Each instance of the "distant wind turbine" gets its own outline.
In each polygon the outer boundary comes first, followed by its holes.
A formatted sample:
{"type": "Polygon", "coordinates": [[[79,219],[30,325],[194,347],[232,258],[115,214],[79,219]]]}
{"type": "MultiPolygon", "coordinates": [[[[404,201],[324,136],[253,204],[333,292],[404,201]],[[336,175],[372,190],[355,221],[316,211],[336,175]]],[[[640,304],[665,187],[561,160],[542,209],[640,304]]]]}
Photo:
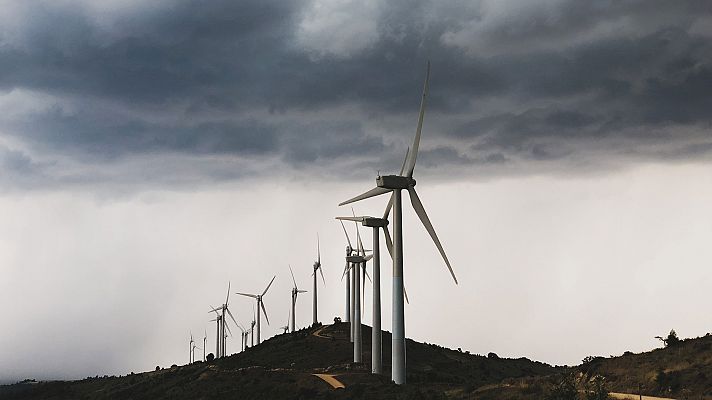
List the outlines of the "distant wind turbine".
{"type": "Polygon", "coordinates": [[[318,270],[321,275],[324,286],[325,282],[320,259],[320,254],[319,237],[317,232],[317,254],[318,252],[317,261],[313,265],[313,274],[312,272],[313,280],[313,325],[318,324],[318,318],[317,295],[317,278],[316,274],[318,270]]]}
{"type": "Polygon", "coordinates": [[[307,292],[306,290],[302,290],[298,289],[296,281],[290,264],[289,269],[292,276],[294,285],[291,291],[291,313],[290,328],[291,332],[295,332],[295,322],[296,318],[295,315],[296,309],[296,305],[298,294],[307,292]]]}
{"type": "Polygon", "coordinates": [[[392,380],[397,384],[404,384],[406,379],[405,340],[405,329],[403,296],[399,294],[403,292],[403,243],[402,220],[402,204],[401,191],[405,189],[408,191],[413,208],[435,244],[444,260],[447,267],[455,282],[457,281],[449,261],[429,219],[421,201],[414,188],[416,184],[413,173],[418,153],[429,83],[430,71],[430,64],[428,61],[425,81],[416,132],[412,147],[408,155],[406,163],[405,174],[382,176],[378,176],[376,180],[376,188],[341,203],[343,205],[391,192],[391,198],[389,202],[393,208],[393,284],[392,361],[392,380]]]}
{"type": "Polygon", "coordinates": [[[226,339],[227,335],[226,330],[232,335],[230,329],[228,325],[226,316],[230,317],[237,326],[237,323],[229,308],[229,304],[230,282],[228,284],[228,289],[225,302],[221,307],[217,308],[213,308],[210,312],[217,312],[218,310],[222,310],[220,327],[219,334],[220,340],[219,355],[215,357],[224,357],[226,354],[226,339]]]}
{"type": "Polygon", "coordinates": [[[260,323],[261,318],[260,311],[264,311],[266,321],[269,326],[269,321],[267,313],[262,299],[274,281],[276,277],[275,275],[262,293],[258,295],[254,294],[240,293],[236,293],[236,294],[249,297],[256,299],[257,305],[257,316],[256,320],[257,332],[257,344],[260,344],[261,340],[260,331],[260,323]]]}
{"type": "Polygon", "coordinates": [[[190,332],[189,351],[189,363],[187,364],[192,364],[193,362],[193,346],[194,342],[192,334],[192,332],[190,332]]]}

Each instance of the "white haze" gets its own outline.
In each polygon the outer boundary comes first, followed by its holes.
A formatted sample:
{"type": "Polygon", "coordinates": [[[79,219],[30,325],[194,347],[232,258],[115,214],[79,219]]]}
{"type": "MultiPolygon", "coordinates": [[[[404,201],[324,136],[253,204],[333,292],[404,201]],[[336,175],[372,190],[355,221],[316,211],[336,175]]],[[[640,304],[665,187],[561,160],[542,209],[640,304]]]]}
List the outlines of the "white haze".
{"type": "MultiPolygon", "coordinates": [[[[316,255],[316,231],[320,233],[327,288],[320,287],[320,319],[325,322],[343,313],[343,285],[339,280],[344,262],[344,238],[335,216],[350,213],[348,208],[339,209],[335,204],[372,186],[372,180],[353,184],[245,183],[192,192],[147,191],[130,197],[111,198],[81,191],[30,192],[0,196],[0,303],[4,305],[0,338],[0,380],[72,378],[143,371],[186,362],[189,330],[201,341],[203,330],[207,329],[209,351],[214,351],[214,325],[208,322],[208,306],[221,304],[230,280],[232,309],[240,322],[247,325],[252,313],[251,303],[233,292],[262,290],[274,273],[278,277],[265,300],[271,323],[262,335],[269,338],[287,321],[290,284],[288,262],[294,268],[300,286],[311,292],[310,267],[316,255]]],[[[652,338],[673,328],[686,337],[706,334],[708,322],[712,225],[712,189],[707,185],[712,165],[649,165],[622,172],[577,178],[523,177],[477,182],[442,183],[422,178],[417,187],[461,283],[456,287],[405,197],[405,278],[411,301],[406,312],[407,337],[482,354],[493,351],[504,357],[526,357],[554,364],[577,364],[585,356],[649,350],[659,344],[652,338]]],[[[383,327],[390,330],[390,261],[383,245],[383,327]]],[[[310,292],[298,300],[297,325],[303,327],[312,321],[310,292]]],[[[355,205],[357,214],[381,214],[385,197],[355,205]]],[[[371,324],[371,298],[367,297],[364,323],[371,324]]],[[[228,340],[229,353],[238,351],[237,339],[228,340]]],[[[362,230],[367,243],[371,233],[362,230]]]]}

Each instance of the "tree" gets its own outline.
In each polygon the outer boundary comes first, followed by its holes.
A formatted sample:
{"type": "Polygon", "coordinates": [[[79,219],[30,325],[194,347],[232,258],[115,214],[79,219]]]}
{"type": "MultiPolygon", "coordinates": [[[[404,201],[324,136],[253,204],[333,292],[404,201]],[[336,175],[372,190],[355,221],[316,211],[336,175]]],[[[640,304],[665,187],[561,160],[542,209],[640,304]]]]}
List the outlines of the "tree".
{"type": "Polygon", "coordinates": [[[569,373],[562,376],[560,380],[554,384],[546,398],[548,400],[577,400],[578,396],[578,392],[576,386],[575,379],[573,373],[569,373]]]}
{"type": "Polygon", "coordinates": [[[605,400],[609,399],[609,396],[604,377],[600,375],[596,375],[586,384],[585,391],[587,400],[605,400]]]}
{"type": "Polygon", "coordinates": [[[213,353],[209,353],[206,357],[207,362],[212,362],[214,359],[214,355],[213,353]]]}
{"type": "Polygon", "coordinates": [[[656,336],[655,338],[660,340],[664,343],[665,347],[668,347],[676,345],[680,343],[681,341],[677,335],[674,329],[672,330],[671,330],[666,339],[660,336],[656,336]]]}

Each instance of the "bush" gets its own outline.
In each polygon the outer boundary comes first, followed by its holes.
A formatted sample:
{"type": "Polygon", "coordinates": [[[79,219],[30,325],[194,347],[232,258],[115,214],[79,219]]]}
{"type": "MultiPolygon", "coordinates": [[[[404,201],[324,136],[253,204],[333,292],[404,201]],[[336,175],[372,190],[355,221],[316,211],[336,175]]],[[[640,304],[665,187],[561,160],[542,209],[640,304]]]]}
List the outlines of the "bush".
{"type": "Polygon", "coordinates": [[[578,392],[576,386],[574,376],[571,372],[562,376],[558,382],[556,382],[550,390],[548,395],[546,397],[547,400],[577,400],[578,396],[578,392]]]}
{"type": "Polygon", "coordinates": [[[608,400],[609,396],[604,376],[596,375],[588,382],[585,388],[586,400],[608,400]]]}
{"type": "Polygon", "coordinates": [[[492,352],[489,352],[487,356],[488,359],[499,359],[499,357],[496,353],[492,352]]]}
{"type": "Polygon", "coordinates": [[[214,361],[214,357],[215,358],[213,353],[209,353],[206,357],[207,362],[211,362],[214,361]]]}

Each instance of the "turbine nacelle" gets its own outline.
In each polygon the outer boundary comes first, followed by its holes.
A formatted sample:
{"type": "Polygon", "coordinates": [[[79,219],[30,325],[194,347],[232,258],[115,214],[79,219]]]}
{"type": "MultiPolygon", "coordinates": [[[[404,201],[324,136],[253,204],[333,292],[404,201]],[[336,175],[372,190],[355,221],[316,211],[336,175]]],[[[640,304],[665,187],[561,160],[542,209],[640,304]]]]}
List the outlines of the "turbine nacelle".
{"type": "Polygon", "coordinates": [[[394,175],[386,175],[377,177],[376,182],[377,187],[385,189],[408,189],[408,188],[416,185],[416,180],[411,177],[406,176],[394,175]]]}
{"type": "Polygon", "coordinates": [[[346,258],[347,262],[352,263],[361,263],[367,261],[365,257],[358,255],[354,256],[349,256],[346,258]]]}

